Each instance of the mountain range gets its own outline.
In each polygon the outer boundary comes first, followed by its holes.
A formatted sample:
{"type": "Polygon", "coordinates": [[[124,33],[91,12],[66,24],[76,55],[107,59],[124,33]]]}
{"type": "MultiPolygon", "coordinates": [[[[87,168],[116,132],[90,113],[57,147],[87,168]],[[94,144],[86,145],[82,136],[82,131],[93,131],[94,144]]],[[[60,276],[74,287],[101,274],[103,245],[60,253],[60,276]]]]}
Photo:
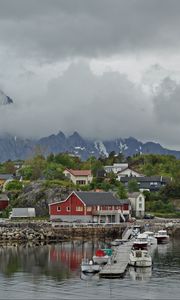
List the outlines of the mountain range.
{"type": "Polygon", "coordinates": [[[180,151],[172,150],[167,149],[162,147],[159,143],[152,142],[148,142],[144,143],[132,137],[121,139],[123,138],[119,138],[110,140],[89,140],[82,137],[78,132],[74,132],[71,136],[67,136],[61,131],[57,134],[53,134],[49,136],[41,138],[37,140],[29,139],[25,139],[13,136],[8,134],[4,134],[0,136],[0,162],[11,160],[27,159],[31,157],[35,154],[37,147],[40,147],[41,151],[45,156],[51,153],[57,154],[58,153],[67,152],[72,155],[79,156],[82,160],[86,160],[89,156],[94,156],[97,158],[101,156],[108,156],[110,152],[115,151],[116,154],[123,153],[125,157],[132,156],[138,153],[143,154],[151,154],[173,155],[177,157],[175,158],[180,158],[180,151]]]}

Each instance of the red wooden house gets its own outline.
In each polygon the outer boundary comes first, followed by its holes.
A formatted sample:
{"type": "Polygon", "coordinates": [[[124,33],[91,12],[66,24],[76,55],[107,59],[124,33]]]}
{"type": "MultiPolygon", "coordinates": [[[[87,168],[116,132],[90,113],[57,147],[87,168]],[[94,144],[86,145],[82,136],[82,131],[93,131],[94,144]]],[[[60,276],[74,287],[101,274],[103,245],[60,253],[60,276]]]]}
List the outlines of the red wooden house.
{"type": "Polygon", "coordinates": [[[51,203],[49,207],[50,220],[61,219],[62,221],[66,221],[73,222],[71,221],[90,222],[109,222],[114,223],[114,222],[118,223],[124,221],[130,217],[130,202],[127,200],[119,200],[114,197],[112,193],[108,192],[78,192],[74,191],[64,200],[59,202],[51,203]]]}
{"type": "Polygon", "coordinates": [[[9,199],[7,195],[5,194],[0,194],[0,211],[4,210],[9,204],[9,199]]]}

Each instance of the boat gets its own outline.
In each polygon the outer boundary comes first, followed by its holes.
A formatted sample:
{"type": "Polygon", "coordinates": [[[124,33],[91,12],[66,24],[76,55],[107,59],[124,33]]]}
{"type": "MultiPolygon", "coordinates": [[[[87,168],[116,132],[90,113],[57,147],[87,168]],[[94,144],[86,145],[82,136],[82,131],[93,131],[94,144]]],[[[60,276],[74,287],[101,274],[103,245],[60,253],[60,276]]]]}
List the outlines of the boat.
{"type": "Polygon", "coordinates": [[[132,249],[129,256],[129,264],[130,266],[139,267],[151,267],[152,265],[152,258],[148,252],[147,250],[140,250],[142,249],[136,250],[132,249]]]}
{"type": "Polygon", "coordinates": [[[155,233],[151,231],[145,231],[144,234],[146,234],[148,236],[148,240],[150,245],[157,245],[157,240],[155,236],[155,233]]]}
{"type": "Polygon", "coordinates": [[[150,245],[150,243],[148,239],[148,235],[144,233],[141,233],[141,235],[140,233],[134,241],[133,244],[133,248],[136,249],[147,249],[148,245],[150,245]]]}
{"type": "Polygon", "coordinates": [[[106,264],[109,260],[109,259],[112,255],[112,249],[108,249],[109,248],[105,249],[97,249],[95,255],[92,257],[93,263],[98,264],[106,264]]]}
{"type": "Polygon", "coordinates": [[[93,263],[93,261],[88,259],[82,259],[81,266],[81,272],[86,273],[96,273],[100,271],[101,270],[101,266],[97,264],[93,263]]]}
{"type": "Polygon", "coordinates": [[[160,244],[168,243],[169,241],[169,235],[167,234],[167,230],[163,229],[164,230],[159,230],[155,235],[156,240],[157,238],[157,243],[160,244]]]}
{"type": "Polygon", "coordinates": [[[124,243],[125,242],[121,239],[116,239],[112,241],[111,242],[111,246],[118,246],[124,243]]]}

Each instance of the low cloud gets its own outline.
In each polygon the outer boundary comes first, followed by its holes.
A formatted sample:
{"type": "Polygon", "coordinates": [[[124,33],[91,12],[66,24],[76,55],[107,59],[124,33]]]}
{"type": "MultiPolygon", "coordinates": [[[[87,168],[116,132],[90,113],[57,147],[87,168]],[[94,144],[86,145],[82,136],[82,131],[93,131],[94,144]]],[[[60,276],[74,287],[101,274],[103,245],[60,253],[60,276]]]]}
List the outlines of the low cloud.
{"type": "MultiPolygon", "coordinates": [[[[60,76],[49,81],[46,91],[43,88],[41,94],[41,84],[37,90],[37,82],[34,80],[35,89],[37,97],[33,94],[28,101],[29,95],[24,93],[24,101],[16,101],[14,105],[0,108],[0,124],[1,132],[4,131],[27,136],[34,136],[38,137],[56,132],[61,130],[67,133],[71,133],[75,130],[79,131],[82,135],[94,138],[108,138],[131,135],[145,136],[147,129],[150,124],[152,109],[151,104],[147,96],[142,92],[141,88],[129,81],[126,76],[117,72],[107,72],[100,76],[94,74],[87,63],[81,62],[71,64],[67,70],[60,76]],[[11,122],[6,122],[7,118],[11,122]]],[[[31,88],[33,89],[32,81],[31,88]]]]}

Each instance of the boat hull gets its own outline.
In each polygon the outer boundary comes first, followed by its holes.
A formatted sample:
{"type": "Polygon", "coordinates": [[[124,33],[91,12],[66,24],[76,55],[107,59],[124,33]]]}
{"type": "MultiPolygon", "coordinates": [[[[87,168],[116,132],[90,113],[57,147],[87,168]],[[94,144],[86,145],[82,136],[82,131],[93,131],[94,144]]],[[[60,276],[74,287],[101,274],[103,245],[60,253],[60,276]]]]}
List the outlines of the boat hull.
{"type": "Polygon", "coordinates": [[[98,264],[98,265],[102,264],[106,264],[108,262],[109,258],[109,256],[108,255],[104,256],[93,256],[93,259],[92,257],[94,264],[98,264]]]}
{"type": "Polygon", "coordinates": [[[100,265],[92,264],[94,265],[86,264],[81,264],[81,272],[86,273],[96,273],[100,271],[101,270],[100,265]]]}
{"type": "Polygon", "coordinates": [[[169,242],[169,237],[162,237],[158,236],[160,237],[156,237],[157,241],[157,244],[165,244],[169,242]]]}
{"type": "Polygon", "coordinates": [[[139,261],[134,261],[130,260],[129,263],[130,266],[137,267],[144,267],[142,268],[147,267],[151,267],[152,266],[152,262],[150,261],[143,260],[139,261]]]}

